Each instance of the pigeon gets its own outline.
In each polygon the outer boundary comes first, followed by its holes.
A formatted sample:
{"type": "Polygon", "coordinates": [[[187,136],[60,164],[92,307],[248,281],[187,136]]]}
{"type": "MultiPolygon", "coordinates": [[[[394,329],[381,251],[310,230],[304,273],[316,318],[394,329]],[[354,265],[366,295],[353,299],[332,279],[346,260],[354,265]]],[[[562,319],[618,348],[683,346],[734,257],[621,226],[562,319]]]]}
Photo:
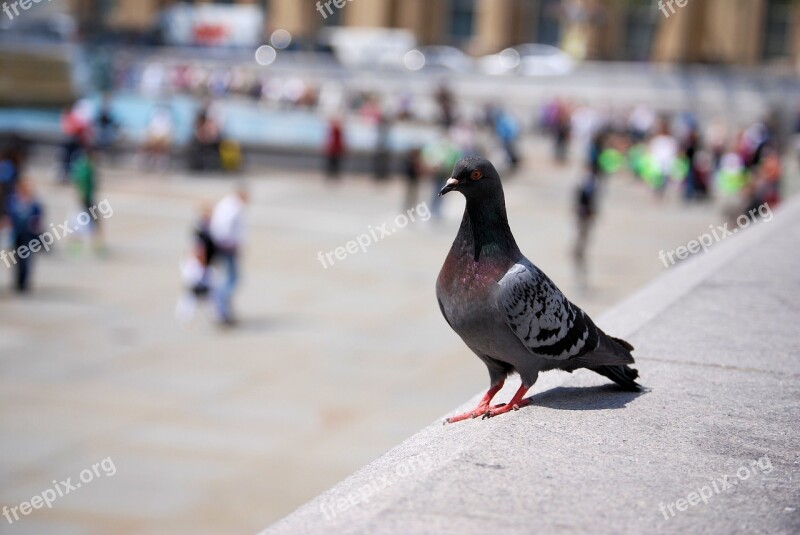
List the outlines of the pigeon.
{"type": "Polygon", "coordinates": [[[568,300],[555,284],[520,251],[509,226],[503,188],[497,171],[488,160],[478,157],[460,159],[439,195],[454,191],[462,193],[466,199],[466,206],[459,230],[437,279],[436,290],[438,303],[445,320],[464,342],[488,367],[491,387],[474,410],[445,420],[450,423],[481,416],[487,418],[518,409],[531,403],[523,397],[535,383],[540,372],[557,369],[571,372],[580,368],[586,368],[606,377],[627,391],[639,391],[642,387],[635,382],[639,372],[627,366],[634,363],[633,346],[626,341],[606,335],[585,312],[568,300]],[[516,372],[521,377],[521,385],[508,404],[490,406],[491,400],[502,388],[506,377],[516,372]]]}

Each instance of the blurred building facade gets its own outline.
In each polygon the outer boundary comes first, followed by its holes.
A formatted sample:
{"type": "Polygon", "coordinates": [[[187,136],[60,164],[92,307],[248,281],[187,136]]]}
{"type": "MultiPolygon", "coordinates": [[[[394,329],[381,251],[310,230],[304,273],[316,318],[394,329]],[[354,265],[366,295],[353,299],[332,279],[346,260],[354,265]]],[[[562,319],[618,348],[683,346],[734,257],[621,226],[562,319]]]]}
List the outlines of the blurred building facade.
{"type": "MultiPolygon", "coordinates": [[[[193,0],[188,4],[254,4],[264,9],[266,31],[283,28],[297,36],[312,38],[324,26],[358,26],[410,29],[421,44],[448,44],[462,47],[476,54],[493,53],[505,47],[522,43],[543,43],[562,47],[577,57],[600,60],[694,62],[745,65],[773,62],[797,64],[800,58],[800,3],[792,0],[689,0],[683,8],[674,1],[665,0],[662,9],[658,0],[337,0],[344,7],[336,8],[331,0],[193,0]],[[317,9],[330,1],[332,8],[324,19],[317,9]]],[[[164,9],[175,4],[176,0],[70,0],[76,14],[88,23],[101,24],[118,31],[145,31],[155,25],[164,9]]]]}

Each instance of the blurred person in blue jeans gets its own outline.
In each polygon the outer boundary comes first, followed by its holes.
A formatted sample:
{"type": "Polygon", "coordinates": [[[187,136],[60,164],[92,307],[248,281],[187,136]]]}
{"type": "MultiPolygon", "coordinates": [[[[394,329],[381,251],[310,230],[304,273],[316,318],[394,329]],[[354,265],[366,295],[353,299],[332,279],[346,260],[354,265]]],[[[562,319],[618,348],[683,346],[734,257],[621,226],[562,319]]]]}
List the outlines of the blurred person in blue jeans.
{"type": "Polygon", "coordinates": [[[111,107],[111,101],[109,95],[104,95],[99,113],[96,122],[96,145],[99,150],[113,159],[116,155],[116,146],[120,133],[120,126],[113,114],[111,107]]]}
{"type": "Polygon", "coordinates": [[[25,159],[25,152],[24,148],[19,140],[14,140],[9,147],[0,152],[0,225],[8,212],[8,205],[19,181],[22,170],[22,165],[25,159]]]}
{"type": "Polygon", "coordinates": [[[519,166],[520,160],[517,149],[517,141],[520,130],[519,124],[515,118],[509,113],[501,109],[495,116],[495,133],[501,144],[508,160],[511,169],[514,170],[519,166]]]}
{"type": "Polygon", "coordinates": [[[244,232],[244,214],[249,195],[243,185],[237,191],[225,197],[216,204],[212,213],[209,230],[214,244],[216,258],[223,266],[225,274],[214,295],[218,319],[222,324],[231,325],[235,322],[232,310],[232,297],[239,278],[239,271],[240,251],[243,244],[244,232]]]}
{"type": "Polygon", "coordinates": [[[9,203],[9,217],[13,247],[16,249],[16,254],[12,258],[16,269],[15,278],[15,288],[20,294],[29,291],[29,284],[33,253],[39,249],[34,249],[31,244],[41,233],[41,221],[43,214],[43,209],[41,204],[35,196],[33,189],[29,182],[22,180],[18,183],[9,203]]]}

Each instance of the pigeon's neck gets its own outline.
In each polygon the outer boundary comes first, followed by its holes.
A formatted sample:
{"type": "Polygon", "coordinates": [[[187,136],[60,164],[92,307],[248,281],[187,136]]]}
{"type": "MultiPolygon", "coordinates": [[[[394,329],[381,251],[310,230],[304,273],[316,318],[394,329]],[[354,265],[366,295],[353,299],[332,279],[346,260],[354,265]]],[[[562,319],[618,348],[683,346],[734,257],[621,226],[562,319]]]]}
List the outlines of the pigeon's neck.
{"type": "Polygon", "coordinates": [[[480,202],[468,198],[459,233],[458,239],[464,248],[477,260],[486,254],[490,257],[498,256],[509,257],[519,256],[520,252],[511,231],[508,221],[504,198],[500,195],[493,199],[481,199],[480,202]]]}

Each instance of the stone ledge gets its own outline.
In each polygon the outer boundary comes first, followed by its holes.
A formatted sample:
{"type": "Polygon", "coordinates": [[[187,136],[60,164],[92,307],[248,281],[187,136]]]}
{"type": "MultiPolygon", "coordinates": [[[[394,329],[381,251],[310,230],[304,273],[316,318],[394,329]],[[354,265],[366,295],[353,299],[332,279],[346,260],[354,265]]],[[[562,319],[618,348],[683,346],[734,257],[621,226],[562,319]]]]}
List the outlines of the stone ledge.
{"type": "MultiPolygon", "coordinates": [[[[635,354],[647,393],[622,393],[591,372],[543,374],[533,390],[533,405],[502,417],[443,426],[437,421],[271,527],[264,534],[331,533],[517,533],[546,532],[637,533],[655,531],[667,533],[800,532],[800,359],[797,331],[800,314],[800,197],[776,211],[775,219],[719,243],[706,254],[680,264],[600,318],[599,325],[610,334],[627,338],[638,348],[635,354]],[[694,493],[726,477],[737,484],[692,505],[694,493]]],[[[497,399],[507,400],[518,386],[511,380],[497,399]]],[[[478,395],[453,413],[476,405],[478,395]]]]}

